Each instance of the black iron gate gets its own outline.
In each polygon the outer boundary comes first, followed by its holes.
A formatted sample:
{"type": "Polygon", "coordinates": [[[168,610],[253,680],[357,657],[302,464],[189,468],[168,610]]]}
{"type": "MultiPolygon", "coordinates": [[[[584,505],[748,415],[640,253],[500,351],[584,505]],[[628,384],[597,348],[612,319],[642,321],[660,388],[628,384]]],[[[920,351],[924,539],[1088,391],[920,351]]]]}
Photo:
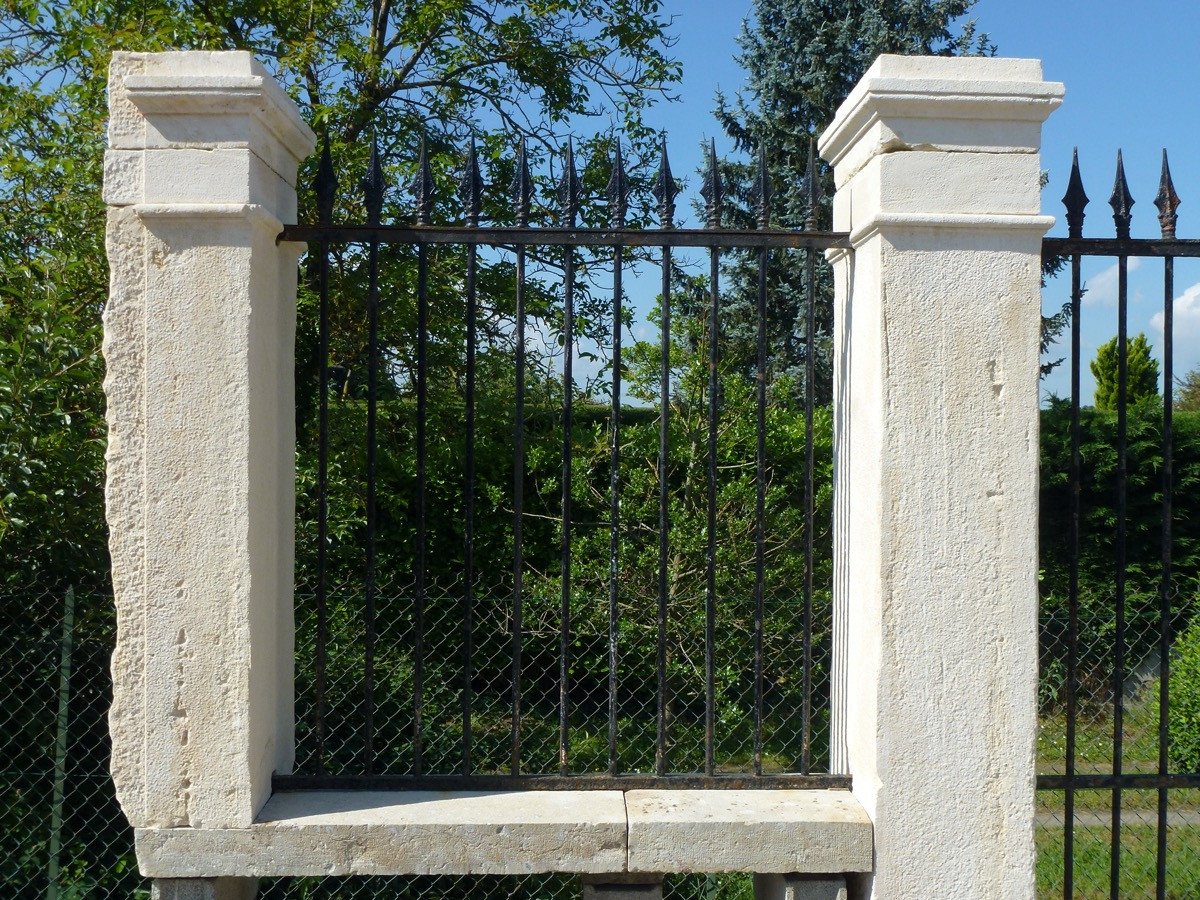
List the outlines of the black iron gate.
{"type": "Polygon", "coordinates": [[[1063,897],[1195,896],[1198,886],[1187,848],[1197,809],[1200,776],[1176,752],[1183,726],[1172,718],[1172,644],[1199,612],[1193,571],[1185,582],[1173,576],[1173,550],[1185,531],[1195,538],[1195,511],[1175,508],[1173,497],[1178,480],[1173,426],[1175,259],[1200,256],[1200,241],[1176,238],[1177,197],[1164,152],[1160,189],[1154,202],[1159,211],[1160,239],[1131,238],[1132,199],[1119,152],[1111,204],[1116,230],[1115,238],[1082,237],[1086,197],[1076,154],[1065,198],[1069,237],[1044,240],[1044,256],[1071,266],[1070,396],[1044,414],[1070,416],[1066,472],[1049,470],[1044,444],[1043,491],[1062,477],[1061,508],[1043,498],[1042,563],[1065,559],[1065,616],[1058,618],[1053,589],[1043,596],[1043,773],[1039,777],[1039,876],[1044,897],[1059,874],[1063,897]],[[1116,258],[1116,394],[1089,408],[1081,403],[1081,317],[1102,310],[1085,308],[1081,264],[1085,255],[1116,258]],[[1162,406],[1137,402],[1129,333],[1129,261],[1153,257],[1163,260],[1162,406]],[[1061,802],[1062,841],[1041,839],[1061,802]],[[1131,682],[1136,673],[1150,684],[1141,701],[1131,682]],[[1103,582],[1108,574],[1111,591],[1084,586],[1103,582]],[[1063,726],[1061,754],[1050,752],[1063,726]],[[1097,841],[1096,829],[1107,830],[1106,848],[1097,841]]]}
{"type": "Polygon", "coordinates": [[[829,466],[816,445],[815,353],[818,292],[829,290],[820,252],[847,245],[845,235],[817,231],[818,175],[810,148],[804,230],[772,227],[772,192],[764,159],[755,182],[757,228],[724,228],[721,173],[712,147],[703,186],[705,228],[675,228],[676,193],[664,142],[653,194],[659,227],[629,228],[631,182],[618,144],[590,170],[607,170],[607,223],[578,227],[583,186],[570,148],[559,164],[555,209],[535,208],[535,183],[522,145],[512,166],[508,196],[486,191],[474,145],[459,183],[460,225],[434,224],[438,185],[423,146],[416,170],[414,224],[383,225],[385,179],[379,152],[373,148],[363,183],[364,225],[333,225],[337,185],[328,145],[316,181],[320,224],[288,226],[280,239],[308,242],[317,315],[315,471],[307,488],[313,514],[313,568],[298,585],[299,652],[312,652],[313,681],[300,689],[298,775],[277,778],[279,788],[374,786],[415,787],[848,786],[848,779],[827,774],[826,648],[814,646],[815,623],[828,620],[829,574],[813,562],[831,536],[813,472],[829,466]],[[775,259],[803,252],[797,307],[805,352],[803,383],[782,402],[767,340],[768,288],[775,259]],[[758,269],[752,320],[753,360],[738,373],[725,366],[722,265],[729,258],[758,269]],[[657,340],[624,345],[632,324],[623,279],[638,256],[661,270],[657,340]],[[529,309],[538,304],[562,352],[562,372],[533,371],[529,309]],[[508,444],[511,474],[503,492],[483,462],[487,442],[508,444]],[[529,549],[557,544],[557,571],[534,572],[529,549]],[[413,283],[381,289],[381,262],[409,271],[413,283]],[[506,573],[481,562],[485,541],[504,543],[506,573]],[[599,315],[610,319],[607,346],[583,347],[599,315]],[[782,524],[771,499],[782,491],[803,517],[782,524]],[[408,323],[381,334],[388,307],[412,310],[408,323]],[[677,255],[702,250],[708,265],[689,277],[677,255]],[[598,358],[589,391],[581,389],[575,363],[598,358]],[[481,390],[502,383],[505,402],[484,404],[481,390]],[[779,418],[800,431],[801,440],[780,441],[779,418]],[[509,348],[500,365],[481,335],[509,348]],[[687,438],[695,452],[682,460],[671,442],[687,438]],[[743,559],[729,559],[726,536],[745,547],[743,559]],[[689,509],[697,513],[687,535],[675,524],[689,509]],[[607,559],[580,576],[584,554],[607,559]],[[637,489],[648,499],[633,513],[628,497],[637,489]],[[339,500],[332,485],[337,477],[353,483],[339,500]],[[485,206],[506,224],[481,225],[485,206]],[[630,583],[653,568],[640,595],[630,583]],[[640,679],[620,676],[643,659],[640,679]],[[622,383],[639,359],[637,384],[622,383]],[[353,406],[362,422],[346,425],[353,406]]]}

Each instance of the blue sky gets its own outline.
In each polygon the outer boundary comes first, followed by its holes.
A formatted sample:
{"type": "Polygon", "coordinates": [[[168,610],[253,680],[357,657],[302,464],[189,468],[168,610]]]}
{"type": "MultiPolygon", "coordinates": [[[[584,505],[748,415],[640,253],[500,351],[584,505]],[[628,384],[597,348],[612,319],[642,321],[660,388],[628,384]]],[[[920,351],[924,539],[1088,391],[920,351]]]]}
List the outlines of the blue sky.
{"type": "MultiPolygon", "coordinates": [[[[1091,199],[1084,233],[1089,236],[1112,236],[1114,227],[1107,201],[1112,187],[1117,147],[1123,148],[1128,180],[1135,199],[1133,235],[1157,236],[1158,226],[1153,200],[1157,190],[1162,147],[1170,150],[1176,187],[1181,198],[1179,236],[1200,236],[1200,145],[1200,95],[1193,75],[1200,52],[1200,5],[1187,0],[1033,2],[1029,0],[980,0],[972,15],[999,46],[999,55],[1042,58],[1046,77],[1066,83],[1066,102],[1045,125],[1042,162],[1051,179],[1043,197],[1043,210],[1061,219],[1050,234],[1065,234],[1061,203],[1073,147],[1078,145],[1085,186],[1091,199]]],[[[648,122],[670,134],[673,169],[689,179],[685,198],[696,194],[701,137],[717,136],[719,153],[731,151],[712,118],[713,98],[718,86],[731,96],[743,83],[743,73],[734,60],[736,36],[751,7],[749,0],[666,0],[665,13],[674,17],[675,53],[684,67],[679,103],[661,104],[649,113],[648,122]]],[[[1086,365],[1098,346],[1116,334],[1115,266],[1106,259],[1085,260],[1084,275],[1089,287],[1082,317],[1085,403],[1093,386],[1086,365]]],[[[1178,375],[1200,364],[1200,262],[1180,261],[1176,267],[1176,371],[1178,375]]],[[[1130,334],[1144,331],[1157,352],[1161,345],[1162,263],[1156,259],[1130,262],[1130,334]]],[[[1044,291],[1044,307],[1055,309],[1068,299],[1069,286],[1061,277],[1044,291]]],[[[1061,370],[1045,382],[1044,391],[1067,393],[1066,372],[1061,370]]],[[[646,273],[646,287],[655,282],[654,273],[646,273]]]]}

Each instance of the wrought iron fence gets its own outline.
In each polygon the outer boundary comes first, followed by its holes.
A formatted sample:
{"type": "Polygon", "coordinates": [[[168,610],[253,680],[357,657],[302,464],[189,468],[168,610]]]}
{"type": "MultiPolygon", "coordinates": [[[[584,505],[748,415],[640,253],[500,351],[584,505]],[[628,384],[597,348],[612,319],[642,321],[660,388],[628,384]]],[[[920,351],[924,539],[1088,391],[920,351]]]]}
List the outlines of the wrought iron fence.
{"type": "MultiPolygon", "coordinates": [[[[1042,816],[1062,821],[1061,839],[1042,839],[1042,890],[1066,897],[1196,896],[1200,884],[1191,853],[1200,814],[1200,775],[1175,756],[1172,743],[1172,663],[1174,642],[1197,612],[1196,572],[1188,572],[1186,582],[1173,569],[1174,550],[1183,530],[1195,539],[1195,525],[1188,510],[1175,509],[1173,500],[1177,479],[1173,430],[1175,259],[1200,256],[1200,241],[1176,238],[1178,199],[1164,151],[1157,205],[1161,238],[1131,238],[1132,198],[1119,151],[1111,200],[1116,238],[1083,238],[1086,197],[1076,153],[1065,197],[1068,238],[1046,238],[1043,254],[1069,260],[1071,283],[1070,316],[1070,450],[1067,477],[1065,534],[1047,519],[1057,514],[1043,503],[1043,558],[1066,557],[1065,606],[1043,602],[1043,690],[1047,714],[1043,717],[1042,751],[1053,760],[1039,775],[1042,816]],[[1113,523],[1102,537],[1087,532],[1096,521],[1087,508],[1096,500],[1085,491],[1085,470],[1094,471],[1100,463],[1084,456],[1082,443],[1081,328],[1085,287],[1080,273],[1083,256],[1115,257],[1117,266],[1115,457],[1111,480],[1113,523]],[[1130,439],[1129,260],[1148,257],[1164,260],[1161,430],[1130,439]],[[1100,571],[1111,577],[1111,596],[1085,598],[1080,575],[1100,571]],[[1158,545],[1156,564],[1133,556],[1134,542],[1158,545]],[[1155,524],[1135,530],[1131,504],[1136,500],[1155,524]],[[1140,494],[1134,497],[1129,486],[1137,476],[1140,494]]],[[[1194,681],[1200,672],[1179,673],[1194,681]]],[[[1061,473],[1043,473],[1043,483],[1061,473]]]]}
{"type": "Polygon", "coordinates": [[[627,228],[632,187],[618,142],[606,167],[607,227],[580,228],[581,183],[570,148],[559,166],[554,226],[531,226],[536,190],[523,145],[512,168],[510,224],[480,225],[485,187],[473,145],[460,184],[461,225],[433,224],[437,186],[423,147],[416,169],[414,225],[383,225],[384,166],[374,147],[362,184],[365,225],[333,225],[338,179],[326,146],[316,182],[319,224],[287,226],[280,239],[309,242],[317,312],[315,477],[300,507],[311,497],[315,546],[311,579],[313,679],[301,728],[301,774],[277,777],[279,787],[389,786],[847,786],[847,779],[827,774],[827,739],[814,746],[814,720],[827,730],[825,677],[814,683],[814,628],[828,612],[829,579],[814,580],[814,547],[830,535],[826,515],[818,519],[816,438],[815,363],[818,252],[847,245],[845,235],[816,230],[818,176],[811,151],[805,230],[772,228],[771,189],[764,158],[757,179],[757,228],[724,228],[722,181],[712,147],[703,186],[705,228],[675,228],[676,184],[664,145],[653,190],[659,228],[627,228]],[[772,255],[802,251],[805,373],[801,399],[790,406],[778,400],[767,337],[772,255]],[[739,373],[725,364],[722,266],[731,256],[757,265],[753,360],[739,373]],[[629,344],[628,266],[638,249],[656,248],[661,278],[657,338],[629,344]],[[333,689],[329,643],[355,631],[362,624],[357,700],[333,689]],[[531,345],[532,297],[561,347],[561,372],[542,367],[531,345]],[[510,452],[511,478],[502,489],[479,472],[481,446],[510,452]],[[506,391],[480,422],[480,367],[483,354],[506,391]],[[767,421],[789,408],[801,424],[803,446],[780,446],[767,421]],[[582,389],[574,367],[590,339],[608,374],[582,389]],[[708,274],[687,278],[671,254],[680,247],[707,250],[708,274]],[[381,290],[384,262],[409,272],[416,289],[381,290]],[[356,761],[342,756],[347,709],[334,708],[333,693],[352,710],[356,761]],[[803,517],[786,523],[769,511],[768,496],[784,495],[803,517]],[[748,537],[746,559],[733,561],[721,543],[733,529],[748,537]],[[412,462],[395,491],[401,459],[379,440],[382,427],[412,462]],[[352,499],[334,499],[332,470],[350,473],[352,499]],[[335,433],[357,414],[362,431],[346,444],[335,433]],[[694,535],[681,533],[685,504],[695,505],[694,535]],[[582,295],[593,323],[590,332],[577,326],[582,295]],[[607,304],[595,302],[601,271],[610,282],[607,304]],[[672,445],[685,436],[696,448],[686,459],[672,445]],[[630,388],[631,355],[638,357],[640,384],[630,388]],[[366,372],[354,384],[346,357],[366,372]],[[482,532],[495,544],[482,564],[482,532]],[[639,676],[624,680],[633,653],[639,676]],[[702,478],[685,475],[694,462],[703,466],[702,478]],[[673,319],[689,311],[682,336],[673,319]],[[332,507],[351,510],[352,525],[332,507]],[[479,334],[486,319],[493,344],[479,334]],[[495,738],[508,731],[504,753],[495,738]]]}

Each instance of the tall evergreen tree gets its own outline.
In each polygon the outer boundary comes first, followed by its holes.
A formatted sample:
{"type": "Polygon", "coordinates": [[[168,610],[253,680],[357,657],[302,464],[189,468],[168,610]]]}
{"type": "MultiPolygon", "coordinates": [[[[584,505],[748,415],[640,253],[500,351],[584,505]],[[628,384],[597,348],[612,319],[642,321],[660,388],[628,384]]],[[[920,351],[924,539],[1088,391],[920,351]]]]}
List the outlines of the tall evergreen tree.
{"type": "MultiPolygon", "coordinates": [[[[754,156],[764,151],[773,189],[772,224],[792,228],[803,227],[807,216],[805,175],[809,145],[829,123],[837,107],[877,56],[884,53],[957,55],[989,54],[995,50],[973,21],[959,22],[976,0],[754,0],[752,22],[743,23],[738,60],[747,72],[746,87],[732,100],[718,93],[716,117],[739,151],[754,156]]],[[[769,274],[768,343],[772,376],[785,376],[794,390],[803,390],[805,317],[807,313],[802,255],[776,253],[769,274]]],[[[748,256],[729,261],[723,298],[728,349],[748,370],[754,366],[755,306],[758,264],[748,256]]],[[[757,162],[723,162],[726,197],[725,223],[742,227],[755,227],[757,162]]],[[[832,378],[832,279],[824,273],[816,290],[816,395],[823,403],[830,399],[832,378]]],[[[817,219],[827,228],[827,213],[817,219]]]]}

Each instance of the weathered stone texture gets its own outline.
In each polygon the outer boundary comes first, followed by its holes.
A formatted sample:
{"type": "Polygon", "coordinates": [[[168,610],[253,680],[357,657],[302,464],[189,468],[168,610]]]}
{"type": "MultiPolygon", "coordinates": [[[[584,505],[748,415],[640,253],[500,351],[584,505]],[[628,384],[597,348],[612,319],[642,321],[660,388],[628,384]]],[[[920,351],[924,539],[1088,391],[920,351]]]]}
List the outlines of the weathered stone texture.
{"type": "Polygon", "coordinates": [[[882,58],[872,67],[821,138],[822,155],[836,166],[835,229],[850,231],[854,252],[833,253],[837,297],[835,347],[835,570],[834,759],[875,824],[875,869],[861,896],[892,900],[928,896],[929,890],[958,898],[1033,898],[1034,745],[1036,724],[1038,406],[1041,238],[1053,220],[1040,215],[1040,124],[1061,101],[1062,85],[1043,81],[1037,60],[882,58]]]}
{"type": "Polygon", "coordinates": [[[275,244],[281,221],[295,216],[295,169],[315,143],[290,101],[248,53],[114,54],[110,75],[110,148],[105,161],[105,198],[109,205],[107,248],[112,272],[105,322],[109,440],[106,497],[118,622],[110,728],[113,739],[112,771],[122,809],[136,827],[229,827],[249,825],[269,795],[271,771],[289,771],[292,755],[293,353],[297,247],[275,244]]]}

